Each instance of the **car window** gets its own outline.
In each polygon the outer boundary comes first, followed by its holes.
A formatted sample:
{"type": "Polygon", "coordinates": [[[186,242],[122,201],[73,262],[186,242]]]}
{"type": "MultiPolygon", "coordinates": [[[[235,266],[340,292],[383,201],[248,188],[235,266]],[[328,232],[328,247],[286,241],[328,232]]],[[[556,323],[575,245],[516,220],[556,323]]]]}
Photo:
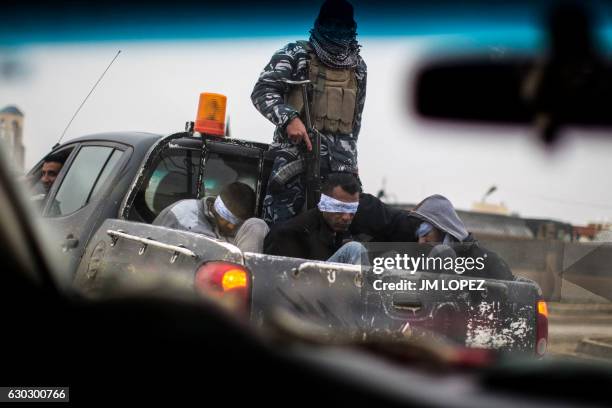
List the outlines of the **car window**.
{"type": "Polygon", "coordinates": [[[161,154],[147,183],[145,183],[144,198],[147,213],[152,213],[153,217],[157,216],[163,209],[175,202],[184,199],[196,197],[197,190],[196,186],[197,180],[197,176],[200,160],[200,151],[191,149],[169,149],[161,153],[161,154]]]}
{"type": "Polygon", "coordinates": [[[116,167],[124,152],[117,149],[113,151],[113,152],[107,162],[95,185],[90,197],[95,197],[96,195],[104,184],[112,172],[116,167]]]}
{"type": "Polygon", "coordinates": [[[113,152],[114,148],[106,146],[85,146],[80,149],[67,172],[47,212],[47,216],[59,216],[71,214],[87,204],[92,191],[104,170],[109,158],[113,152]]]}
{"type": "Polygon", "coordinates": [[[259,160],[255,158],[247,158],[243,156],[239,156],[210,152],[208,156],[204,172],[204,177],[203,186],[204,196],[213,195],[218,195],[222,188],[228,184],[236,181],[245,183],[255,191],[257,187],[258,172],[259,160]]]}

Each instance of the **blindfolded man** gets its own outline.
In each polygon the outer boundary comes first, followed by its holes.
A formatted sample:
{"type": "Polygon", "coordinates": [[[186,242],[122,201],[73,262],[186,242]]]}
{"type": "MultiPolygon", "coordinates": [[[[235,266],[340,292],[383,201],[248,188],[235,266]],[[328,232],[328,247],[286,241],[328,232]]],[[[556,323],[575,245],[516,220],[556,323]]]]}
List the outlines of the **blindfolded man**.
{"type": "Polygon", "coordinates": [[[269,230],[267,225],[262,219],[254,218],[255,198],[255,192],[244,183],[234,182],[223,188],[217,197],[208,196],[200,200],[196,199],[181,200],[164,209],[154,220],[153,224],[202,234],[234,244],[243,251],[261,253],[264,239],[269,230]]]}
{"type": "Polygon", "coordinates": [[[267,254],[333,262],[361,265],[368,265],[368,259],[366,251],[362,244],[352,241],[349,229],[359,205],[359,197],[360,185],[353,175],[346,173],[331,173],[322,187],[321,198],[317,208],[313,208],[286,222],[274,225],[271,231],[265,239],[264,250],[267,254]]]}

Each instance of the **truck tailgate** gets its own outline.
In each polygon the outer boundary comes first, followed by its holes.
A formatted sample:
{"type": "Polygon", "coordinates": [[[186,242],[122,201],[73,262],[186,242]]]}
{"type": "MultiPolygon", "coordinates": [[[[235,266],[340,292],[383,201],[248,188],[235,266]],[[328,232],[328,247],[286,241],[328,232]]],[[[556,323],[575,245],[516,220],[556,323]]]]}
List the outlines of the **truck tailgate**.
{"type": "Polygon", "coordinates": [[[364,287],[365,319],[370,330],[382,330],[392,332],[409,332],[413,334],[438,334],[445,338],[473,347],[492,348],[510,351],[533,352],[535,345],[536,302],[538,298],[538,287],[532,282],[522,278],[515,281],[507,281],[484,279],[481,290],[474,290],[480,285],[475,282],[473,289],[455,289],[449,281],[478,281],[482,279],[446,274],[417,272],[413,274],[405,271],[390,271],[382,277],[367,273],[364,287]],[[393,290],[379,290],[382,283],[373,284],[377,280],[387,283],[414,282],[413,290],[400,288],[393,290]],[[423,289],[424,281],[438,282],[434,288],[423,289]]]}
{"type": "Polygon", "coordinates": [[[252,318],[255,322],[264,324],[279,309],[293,314],[298,318],[323,324],[332,331],[340,333],[362,333],[363,327],[362,278],[361,267],[348,265],[250,253],[244,253],[245,266],[253,272],[252,305],[252,318]]]}

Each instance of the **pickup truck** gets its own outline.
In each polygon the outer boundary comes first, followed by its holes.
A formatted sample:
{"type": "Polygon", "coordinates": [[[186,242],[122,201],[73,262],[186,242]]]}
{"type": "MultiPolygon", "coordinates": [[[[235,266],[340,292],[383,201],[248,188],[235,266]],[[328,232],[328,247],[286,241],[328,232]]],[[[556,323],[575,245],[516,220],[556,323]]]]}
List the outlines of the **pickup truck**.
{"type": "MultiPolygon", "coordinates": [[[[251,186],[257,194],[256,213],[260,214],[272,160],[266,144],[194,133],[188,126],[186,131],[165,136],[142,133],[108,133],[77,138],[54,148],[49,155],[64,157],[65,164],[49,192],[41,214],[54,235],[61,269],[67,274],[61,278],[63,283],[90,297],[110,296],[128,290],[143,290],[156,285],[179,285],[217,298],[257,325],[264,326],[279,314],[289,314],[299,320],[316,322],[332,332],[347,333],[356,338],[366,338],[372,333],[406,336],[437,334],[466,346],[524,353],[539,356],[545,354],[548,328],[546,307],[537,284],[523,277],[512,281],[486,280],[483,291],[381,291],[374,288],[374,277],[368,268],[254,253],[243,253],[235,246],[198,234],[150,225],[157,214],[165,207],[179,200],[217,194],[222,186],[234,181],[241,181],[251,186]]],[[[381,277],[388,283],[404,278],[417,282],[426,279],[472,279],[464,276],[390,271],[381,277]]],[[[29,171],[29,180],[38,180],[44,159],[29,171]]]]}

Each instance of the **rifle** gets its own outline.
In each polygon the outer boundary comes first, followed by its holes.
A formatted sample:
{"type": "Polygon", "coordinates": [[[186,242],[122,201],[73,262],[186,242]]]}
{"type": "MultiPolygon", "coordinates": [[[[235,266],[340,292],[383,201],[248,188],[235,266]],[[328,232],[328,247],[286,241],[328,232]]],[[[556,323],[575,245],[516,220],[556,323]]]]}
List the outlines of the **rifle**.
{"type": "Polygon", "coordinates": [[[293,81],[293,80],[284,79],[284,82],[290,85],[297,85],[301,86],[306,124],[307,132],[312,144],[312,148],[311,152],[305,151],[306,173],[306,199],[307,209],[313,208],[318,204],[320,197],[321,184],[320,169],[321,140],[319,132],[313,127],[311,117],[308,93],[311,82],[310,80],[293,81]]]}

